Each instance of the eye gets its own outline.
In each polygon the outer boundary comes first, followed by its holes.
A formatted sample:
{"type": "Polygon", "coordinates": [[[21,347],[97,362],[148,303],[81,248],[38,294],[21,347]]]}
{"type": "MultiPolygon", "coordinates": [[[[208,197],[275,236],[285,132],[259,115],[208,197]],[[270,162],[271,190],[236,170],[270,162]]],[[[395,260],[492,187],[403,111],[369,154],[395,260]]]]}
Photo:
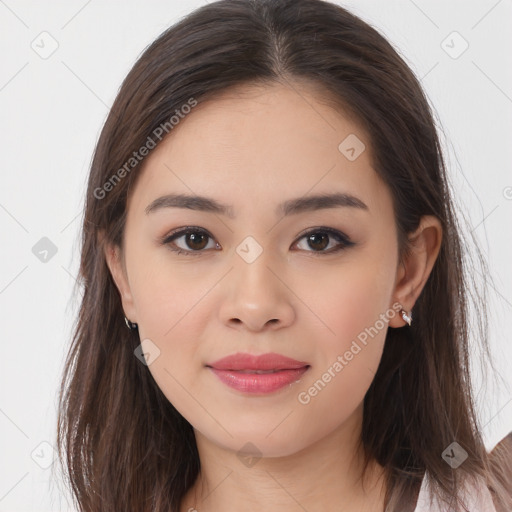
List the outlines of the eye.
{"type": "MultiPolygon", "coordinates": [[[[169,246],[169,249],[178,254],[192,255],[203,252],[203,249],[207,248],[208,239],[212,239],[211,235],[206,231],[200,228],[192,227],[187,227],[187,228],[176,231],[170,234],[163,239],[161,243],[169,246]],[[181,247],[173,241],[183,238],[184,240],[185,247],[181,247]]],[[[214,244],[215,248],[220,248],[220,244],[214,244]]]]}
{"type": "MultiPolygon", "coordinates": [[[[213,238],[208,232],[201,228],[195,227],[187,227],[173,232],[165,236],[161,242],[163,245],[167,245],[169,249],[178,254],[191,255],[199,255],[206,249],[214,248],[219,249],[221,248],[219,244],[213,242],[213,238]],[[185,246],[181,246],[176,243],[180,238],[185,246]],[[211,239],[211,244],[208,248],[208,240],[211,239]]],[[[303,248],[300,250],[321,254],[331,254],[355,245],[348,237],[341,232],[332,228],[320,227],[311,230],[301,236],[298,240],[306,239],[308,246],[314,248],[313,252],[303,248]],[[333,238],[338,244],[329,250],[325,250],[331,243],[333,238]]],[[[296,241],[294,245],[299,244],[296,241]]]]}
{"type": "Polygon", "coordinates": [[[315,255],[330,254],[334,253],[355,245],[346,235],[339,231],[331,228],[324,227],[320,227],[309,231],[300,237],[299,240],[306,239],[306,245],[315,249],[312,251],[305,251],[316,253],[315,255]],[[331,239],[335,240],[339,243],[329,250],[324,250],[329,246],[332,241],[331,239]]]}

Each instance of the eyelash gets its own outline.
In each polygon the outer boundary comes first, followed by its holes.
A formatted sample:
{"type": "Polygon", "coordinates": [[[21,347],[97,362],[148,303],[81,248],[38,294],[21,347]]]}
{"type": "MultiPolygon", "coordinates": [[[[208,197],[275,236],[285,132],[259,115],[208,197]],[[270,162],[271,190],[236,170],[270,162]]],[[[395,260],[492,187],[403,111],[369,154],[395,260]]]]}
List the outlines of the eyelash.
{"type": "MultiPolygon", "coordinates": [[[[313,253],[316,256],[336,253],[340,251],[355,245],[348,237],[341,232],[332,228],[322,227],[317,227],[301,235],[294,244],[302,239],[314,234],[320,233],[329,235],[341,244],[337,248],[326,251],[305,251],[313,253]]],[[[191,255],[196,256],[205,252],[205,250],[199,250],[195,251],[172,247],[171,242],[187,234],[196,233],[207,235],[213,241],[213,237],[204,229],[196,227],[188,227],[186,228],[177,230],[170,233],[163,238],[160,243],[163,245],[167,245],[170,250],[180,255],[190,256],[191,255]]]]}

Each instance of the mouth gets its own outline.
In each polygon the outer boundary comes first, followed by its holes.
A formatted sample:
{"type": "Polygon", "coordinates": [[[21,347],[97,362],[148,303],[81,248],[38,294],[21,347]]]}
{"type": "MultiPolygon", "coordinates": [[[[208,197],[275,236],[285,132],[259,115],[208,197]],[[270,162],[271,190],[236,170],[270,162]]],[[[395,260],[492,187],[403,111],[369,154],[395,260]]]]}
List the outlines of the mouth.
{"type": "Polygon", "coordinates": [[[205,366],[219,378],[222,383],[242,393],[261,394],[271,393],[299,382],[304,373],[311,367],[307,362],[298,360],[276,353],[269,353],[258,355],[238,352],[227,356],[205,366]]]}

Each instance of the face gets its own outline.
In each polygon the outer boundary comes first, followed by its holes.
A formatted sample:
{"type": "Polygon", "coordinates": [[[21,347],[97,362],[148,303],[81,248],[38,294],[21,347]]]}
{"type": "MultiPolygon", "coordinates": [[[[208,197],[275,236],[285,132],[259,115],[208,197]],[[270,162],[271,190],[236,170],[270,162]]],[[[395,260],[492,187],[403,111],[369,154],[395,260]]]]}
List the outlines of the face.
{"type": "Polygon", "coordinates": [[[250,441],[264,457],[293,454],[343,427],[360,411],[363,398],[373,379],[381,357],[389,319],[399,314],[393,307],[398,257],[397,238],[391,194],[372,166],[370,141],[361,127],[324,104],[311,88],[276,86],[246,88],[198,105],[144,161],[144,168],[129,199],[123,255],[126,273],[115,274],[127,318],[139,324],[139,333],[152,360],[147,368],[166,397],[200,434],[220,446],[237,451],[250,441]],[[288,368],[272,376],[245,377],[224,372],[225,379],[260,383],[251,389],[228,386],[209,366],[223,357],[238,353],[259,354],[276,353],[305,363],[307,369],[292,373],[288,368]],[[178,207],[161,200],[145,211],[156,199],[172,194],[203,196],[226,207],[226,211],[199,210],[199,201],[178,207]],[[292,201],[332,194],[353,196],[343,204],[292,201]],[[280,377],[286,384],[276,389],[280,377]]]}

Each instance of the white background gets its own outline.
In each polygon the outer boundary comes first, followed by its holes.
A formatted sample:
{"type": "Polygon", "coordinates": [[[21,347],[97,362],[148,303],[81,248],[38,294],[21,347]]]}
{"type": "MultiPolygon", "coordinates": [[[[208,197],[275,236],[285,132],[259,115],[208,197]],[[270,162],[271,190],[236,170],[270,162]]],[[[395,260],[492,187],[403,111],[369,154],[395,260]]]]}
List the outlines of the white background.
{"type": "MultiPolygon", "coordinates": [[[[144,48],[170,25],[205,1],[149,1],[73,0],[48,2],[0,0],[0,40],[2,64],[0,68],[1,149],[0,194],[0,318],[2,351],[0,381],[0,512],[72,510],[57,482],[51,479],[51,469],[39,466],[51,464],[55,434],[57,389],[77,307],[72,291],[79,264],[78,241],[87,173],[97,137],[121,82],[144,48]],[[42,237],[48,237],[59,251],[45,264],[32,253],[32,248],[42,237]],[[40,34],[46,30],[58,43],[57,51],[43,60],[30,45],[42,45],[40,34]]],[[[491,347],[504,382],[498,386],[477,384],[478,404],[488,449],[512,430],[511,364],[512,346],[508,329],[512,318],[512,244],[510,232],[512,212],[511,134],[512,118],[512,68],[510,64],[512,5],[511,0],[453,1],[366,1],[338,2],[380,30],[388,38],[420,78],[442,126],[448,154],[449,171],[462,209],[487,259],[494,283],[489,292],[491,347]],[[464,42],[451,32],[456,31],[470,46],[456,60],[444,50],[459,53],[464,42]]]]}

